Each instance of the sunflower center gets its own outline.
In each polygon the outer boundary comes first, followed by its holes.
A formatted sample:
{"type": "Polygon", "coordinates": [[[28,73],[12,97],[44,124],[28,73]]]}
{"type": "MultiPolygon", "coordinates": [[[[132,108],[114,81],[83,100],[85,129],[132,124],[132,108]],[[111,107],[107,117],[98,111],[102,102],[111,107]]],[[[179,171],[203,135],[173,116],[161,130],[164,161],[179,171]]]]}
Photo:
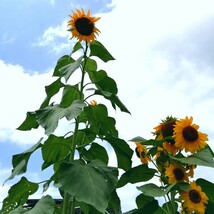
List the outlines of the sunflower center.
{"type": "Polygon", "coordinates": [[[173,174],[175,175],[176,180],[181,181],[184,179],[184,173],[182,169],[178,168],[177,168],[173,170],[173,174]]]}
{"type": "Polygon", "coordinates": [[[80,33],[82,35],[87,36],[91,35],[93,33],[94,25],[94,24],[90,22],[90,20],[84,17],[82,18],[80,18],[76,20],[75,25],[76,28],[79,34],[80,33]]]}
{"type": "Polygon", "coordinates": [[[188,126],[184,128],[182,132],[184,139],[190,142],[192,142],[196,140],[197,140],[198,136],[198,132],[195,128],[191,126],[188,126]]]}
{"type": "MultiPolygon", "coordinates": [[[[173,134],[173,130],[175,123],[175,121],[167,121],[169,122],[165,122],[162,127],[161,132],[162,130],[162,134],[164,138],[167,137],[172,136],[173,134]]],[[[166,141],[171,144],[175,144],[175,141],[173,139],[170,139],[166,140],[166,141]]]]}
{"type": "Polygon", "coordinates": [[[201,200],[201,196],[198,191],[194,190],[190,190],[189,193],[190,200],[194,203],[199,203],[201,200]]]}

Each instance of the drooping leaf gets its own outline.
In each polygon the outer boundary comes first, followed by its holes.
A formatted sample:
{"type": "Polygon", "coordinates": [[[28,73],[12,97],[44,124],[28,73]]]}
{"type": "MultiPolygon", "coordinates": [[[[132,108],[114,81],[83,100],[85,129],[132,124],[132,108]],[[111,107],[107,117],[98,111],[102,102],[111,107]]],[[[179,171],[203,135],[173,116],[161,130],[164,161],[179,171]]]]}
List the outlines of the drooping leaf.
{"type": "Polygon", "coordinates": [[[196,180],[197,185],[201,186],[203,192],[205,192],[207,196],[212,203],[214,203],[214,193],[213,195],[214,189],[214,184],[211,182],[201,178],[200,178],[196,180]]]}
{"type": "Polygon", "coordinates": [[[45,130],[45,132],[48,136],[49,135],[54,132],[55,129],[57,128],[59,119],[66,117],[67,120],[72,120],[72,119],[77,117],[81,112],[85,104],[83,101],[79,100],[75,100],[69,107],[65,108],[60,107],[57,103],[57,105],[49,106],[43,109],[40,109],[36,111],[37,121],[45,130]]]}
{"type": "Polygon", "coordinates": [[[67,163],[62,163],[59,169],[58,173],[59,177],[59,181],[62,189],[75,197],[77,201],[86,203],[91,205],[95,208],[102,213],[104,213],[108,205],[109,199],[110,201],[112,191],[114,190],[116,185],[118,172],[116,168],[108,167],[98,160],[95,160],[84,166],[80,161],[74,161],[67,163]]]}
{"type": "Polygon", "coordinates": [[[194,154],[184,158],[177,158],[173,156],[170,156],[171,158],[176,160],[182,163],[188,164],[191,165],[197,165],[210,167],[214,167],[214,160],[212,154],[208,148],[204,149],[194,154]]]}
{"type": "Polygon", "coordinates": [[[110,60],[114,60],[113,56],[109,53],[107,49],[99,42],[97,41],[93,41],[95,42],[90,43],[90,49],[91,51],[90,56],[95,56],[99,58],[105,62],[108,62],[110,60]]]}
{"type": "Polygon", "coordinates": [[[43,145],[41,143],[42,139],[40,139],[39,142],[26,151],[22,153],[14,155],[13,155],[12,159],[12,163],[13,167],[11,175],[7,179],[4,183],[11,179],[12,179],[17,175],[18,175],[22,174],[26,172],[27,166],[29,159],[32,154],[33,153],[43,145]]]}
{"type": "Polygon", "coordinates": [[[117,159],[118,167],[125,170],[125,171],[130,169],[132,164],[131,157],[132,159],[133,151],[125,141],[121,139],[113,137],[107,136],[109,137],[105,137],[105,139],[113,148],[117,157],[117,159]]]}
{"type": "Polygon", "coordinates": [[[65,108],[69,107],[73,101],[77,100],[81,100],[83,97],[83,95],[81,95],[79,89],[78,90],[78,85],[70,86],[72,85],[66,85],[64,88],[62,98],[60,103],[60,107],[65,108]]]}
{"type": "Polygon", "coordinates": [[[146,164],[141,164],[141,165],[134,167],[130,169],[123,174],[122,175],[118,182],[117,186],[118,188],[122,187],[128,183],[132,183],[132,184],[140,182],[148,181],[149,180],[153,177],[156,172],[156,170],[148,167],[146,164]]]}
{"type": "Polygon", "coordinates": [[[96,143],[92,143],[90,148],[89,149],[84,151],[82,154],[84,157],[85,158],[89,161],[91,161],[97,159],[101,160],[101,161],[107,165],[108,164],[108,160],[109,160],[108,154],[104,147],[103,147],[100,145],[96,143]]]}
{"type": "Polygon", "coordinates": [[[8,192],[8,196],[4,199],[2,208],[1,213],[8,214],[13,210],[16,208],[25,204],[29,196],[30,195],[34,194],[38,189],[38,187],[39,187],[37,183],[34,183],[29,181],[24,177],[22,177],[20,181],[11,187],[8,192]]]}
{"type": "Polygon", "coordinates": [[[76,60],[76,61],[66,65],[65,66],[60,68],[59,71],[65,79],[67,81],[73,73],[76,70],[80,67],[82,59],[83,59],[83,56],[82,56],[80,57],[76,60]]]}
{"type": "Polygon", "coordinates": [[[54,135],[50,135],[46,141],[45,141],[43,146],[42,149],[42,155],[44,162],[42,166],[42,169],[44,169],[53,164],[57,162],[59,162],[65,159],[68,155],[70,151],[71,139],[70,137],[65,138],[63,137],[59,137],[54,135]]]}
{"type": "Polygon", "coordinates": [[[23,214],[21,213],[28,214],[53,214],[55,209],[55,203],[51,196],[47,195],[48,196],[43,196],[36,204],[32,209],[28,210],[25,209],[21,207],[19,207],[15,210],[12,211],[11,214],[23,214]]]}
{"type": "Polygon", "coordinates": [[[61,57],[57,62],[57,64],[54,70],[53,76],[57,76],[62,77],[62,74],[59,70],[63,67],[76,61],[68,55],[65,55],[61,57]]]}
{"type": "Polygon", "coordinates": [[[103,136],[108,136],[106,135],[117,137],[118,135],[118,131],[117,131],[115,126],[116,122],[114,118],[108,116],[108,112],[106,106],[102,104],[98,104],[97,106],[88,106],[84,108],[84,111],[86,114],[87,119],[90,125],[90,129],[101,138],[103,138],[103,136]]]}
{"type": "Polygon", "coordinates": [[[27,112],[27,114],[26,118],[22,124],[16,129],[18,130],[25,131],[30,130],[34,128],[36,128],[34,129],[38,128],[39,124],[38,123],[36,120],[36,113],[34,112],[27,112]]]}
{"type": "Polygon", "coordinates": [[[80,42],[77,42],[74,46],[72,53],[74,53],[79,50],[82,49],[83,49],[83,48],[80,42]]]}
{"type": "Polygon", "coordinates": [[[45,99],[41,105],[40,107],[41,109],[44,108],[49,105],[50,100],[53,96],[59,92],[59,90],[65,85],[61,82],[61,78],[58,78],[58,79],[49,85],[47,86],[45,86],[46,95],[47,95],[45,99]]]}

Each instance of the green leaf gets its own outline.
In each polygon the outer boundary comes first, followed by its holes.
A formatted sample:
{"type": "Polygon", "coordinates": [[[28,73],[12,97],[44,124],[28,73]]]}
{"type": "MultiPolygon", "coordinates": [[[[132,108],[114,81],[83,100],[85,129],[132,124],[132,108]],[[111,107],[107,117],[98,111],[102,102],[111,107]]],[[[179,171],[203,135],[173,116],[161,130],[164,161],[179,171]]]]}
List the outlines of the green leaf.
{"type": "Polygon", "coordinates": [[[87,128],[83,129],[81,129],[76,132],[76,142],[77,146],[82,147],[82,146],[90,144],[94,139],[95,141],[96,135],[91,129],[87,128]]]}
{"type": "Polygon", "coordinates": [[[145,194],[141,194],[137,196],[136,199],[136,203],[138,208],[142,208],[143,207],[150,202],[156,199],[152,198],[154,197],[143,195],[145,194]]]}
{"type": "Polygon", "coordinates": [[[117,194],[116,190],[115,189],[112,193],[110,202],[109,203],[109,207],[113,209],[115,213],[121,213],[121,208],[120,199],[117,194]]]}
{"type": "Polygon", "coordinates": [[[110,143],[114,150],[117,157],[117,159],[118,167],[125,170],[125,171],[130,169],[132,164],[131,157],[132,159],[133,151],[125,141],[121,139],[113,137],[109,137],[109,136],[104,139],[109,143],[110,143]]]}
{"type": "Polygon", "coordinates": [[[84,49],[83,48],[80,42],[77,42],[74,46],[72,53],[74,53],[80,49],[84,49]]]}
{"type": "Polygon", "coordinates": [[[47,95],[40,108],[44,108],[49,105],[49,103],[52,97],[59,92],[59,90],[65,85],[61,82],[61,78],[58,78],[58,79],[49,85],[47,86],[45,86],[46,95],[47,95]]]}
{"type": "Polygon", "coordinates": [[[134,167],[130,169],[123,174],[122,175],[118,182],[117,187],[118,188],[122,187],[128,183],[132,183],[132,184],[140,182],[148,181],[149,180],[153,177],[156,172],[156,170],[148,167],[146,164],[141,164],[141,165],[134,167]]]}
{"type": "Polygon", "coordinates": [[[203,192],[205,192],[207,196],[212,203],[214,203],[214,193],[213,195],[214,191],[214,184],[204,179],[200,178],[196,180],[197,185],[201,186],[203,192]]]}
{"type": "Polygon", "coordinates": [[[11,179],[12,179],[17,175],[19,175],[25,173],[27,169],[27,166],[29,159],[33,152],[34,152],[42,146],[41,141],[43,140],[41,139],[40,138],[39,142],[32,147],[26,151],[22,153],[14,155],[13,154],[12,163],[13,167],[11,175],[7,179],[4,183],[11,179]]]}
{"type": "Polygon", "coordinates": [[[51,196],[47,195],[47,196],[42,197],[31,210],[27,210],[21,207],[20,207],[15,210],[10,213],[12,214],[23,214],[21,213],[28,214],[53,214],[53,213],[55,209],[55,203],[51,196]]]}
{"type": "Polygon", "coordinates": [[[84,108],[84,111],[86,114],[87,119],[90,125],[90,129],[101,138],[103,138],[103,136],[108,136],[106,135],[117,137],[118,135],[118,131],[117,131],[115,126],[116,122],[114,118],[110,117],[108,117],[108,111],[105,105],[101,104],[96,105],[98,106],[88,106],[84,108]]]}
{"type": "Polygon", "coordinates": [[[58,137],[54,135],[50,135],[46,141],[45,141],[43,146],[42,149],[42,155],[44,162],[42,166],[42,169],[44,169],[53,164],[57,162],[59,162],[65,159],[68,155],[70,153],[71,137],[66,138],[62,137],[58,137]]]}
{"type": "Polygon", "coordinates": [[[32,128],[36,128],[34,129],[38,128],[39,125],[38,124],[36,120],[36,113],[34,112],[27,112],[27,114],[26,118],[22,124],[16,129],[19,130],[24,131],[31,130],[32,128]]]}
{"type": "Polygon", "coordinates": [[[97,62],[94,60],[90,58],[87,58],[87,60],[85,66],[85,70],[88,72],[92,71],[96,71],[97,69],[97,62]]]}
{"type": "Polygon", "coordinates": [[[29,196],[30,195],[34,194],[38,189],[38,187],[39,187],[37,183],[33,183],[29,181],[24,177],[22,177],[20,181],[11,187],[8,192],[8,196],[4,199],[2,209],[2,213],[7,214],[12,213],[10,212],[16,208],[16,207],[21,206],[25,204],[29,196]]]}
{"type": "Polygon", "coordinates": [[[96,143],[92,143],[90,148],[89,149],[84,151],[82,154],[87,161],[91,161],[97,159],[101,160],[101,161],[107,165],[108,163],[109,157],[108,159],[108,154],[104,147],[103,147],[96,143]]]}
{"type": "Polygon", "coordinates": [[[65,55],[61,57],[58,61],[56,66],[54,70],[53,76],[57,76],[62,77],[62,74],[59,70],[65,66],[70,64],[76,61],[68,55],[65,55]]]}
{"type": "Polygon", "coordinates": [[[155,146],[162,147],[163,142],[165,142],[165,140],[156,140],[152,139],[146,140],[146,139],[139,136],[137,137],[136,137],[130,140],[130,141],[135,142],[139,142],[143,145],[150,145],[155,146]]]}
{"type": "Polygon", "coordinates": [[[196,153],[185,158],[177,158],[173,156],[170,156],[171,158],[176,160],[182,163],[188,164],[191,165],[198,165],[210,167],[214,167],[214,162],[212,154],[208,148],[204,149],[196,153]]]}
{"type": "Polygon", "coordinates": [[[57,104],[58,105],[49,106],[43,109],[38,110],[36,111],[37,121],[45,130],[45,134],[49,135],[54,132],[58,125],[58,122],[60,118],[66,117],[67,120],[72,120],[72,119],[77,117],[82,111],[82,110],[85,105],[85,104],[83,101],[79,100],[75,100],[70,106],[66,108],[62,108],[57,104]]]}
{"type": "Polygon", "coordinates": [[[167,194],[168,192],[171,187],[170,188],[166,190],[161,187],[158,186],[152,183],[148,183],[150,184],[146,184],[136,188],[141,191],[145,194],[145,195],[153,197],[160,197],[165,196],[166,192],[167,194]]]}
{"type": "Polygon", "coordinates": [[[83,58],[83,56],[82,56],[80,57],[76,60],[76,61],[66,65],[65,66],[60,68],[59,71],[65,79],[66,81],[66,83],[75,70],[79,68],[81,64],[81,62],[83,58]]]}
{"type": "Polygon", "coordinates": [[[62,98],[60,103],[60,107],[65,108],[69,107],[73,101],[77,100],[81,100],[79,99],[83,98],[83,95],[81,95],[79,89],[78,90],[78,85],[70,86],[72,85],[66,85],[64,88],[62,98]]]}
{"type": "Polygon", "coordinates": [[[77,201],[86,203],[91,205],[101,212],[104,213],[107,207],[111,197],[112,192],[115,188],[117,180],[118,170],[112,167],[108,167],[98,160],[95,160],[84,166],[80,161],[74,161],[67,163],[62,163],[60,167],[58,172],[59,178],[59,182],[62,186],[61,185],[61,189],[67,192],[75,197],[77,201]]]}
{"type": "Polygon", "coordinates": [[[97,41],[92,42],[94,43],[90,43],[90,49],[91,51],[90,56],[96,56],[102,60],[102,61],[107,62],[110,60],[114,60],[113,56],[109,53],[107,49],[99,42],[97,41]]]}

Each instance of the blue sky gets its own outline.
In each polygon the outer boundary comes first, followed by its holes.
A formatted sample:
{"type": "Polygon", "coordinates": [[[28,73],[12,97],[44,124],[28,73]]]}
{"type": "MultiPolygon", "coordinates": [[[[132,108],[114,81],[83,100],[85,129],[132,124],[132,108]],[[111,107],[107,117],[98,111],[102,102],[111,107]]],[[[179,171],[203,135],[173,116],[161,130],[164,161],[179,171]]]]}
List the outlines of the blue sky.
{"type": "MultiPolygon", "coordinates": [[[[44,86],[51,82],[51,75],[57,59],[64,54],[70,54],[72,47],[72,43],[67,27],[68,15],[77,8],[90,9],[92,14],[103,17],[96,23],[101,32],[98,38],[117,60],[99,66],[104,69],[115,79],[118,85],[120,97],[131,112],[131,116],[123,113],[110,111],[117,121],[117,127],[122,138],[127,140],[139,135],[146,138],[152,137],[151,132],[160,121],[168,115],[172,115],[178,117],[193,116],[196,124],[200,125],[201,130],[209,135],[210,146],[214,149],[213,123],[214,119],[214,66],[213,62],[214,46],[213,40],[214,34],[214,4],[212,0],[187,1],[183,0],[150,0],[134,0],[130,1],[118,0],[106,1],[96,0],[68,1],[50,0],[6,1],[0,0],[0,96],[1,100],[0,143],[2,154],[0,158],[1,182],[9,175],[11,168],[11,154],[22,152],[38,141],[44,134],[42,129],[30,132],[19,132],[15,130],[24,119],[26,112],[36,110],[45,97],[44,86]]],[[[134,198],[138,193],[134,186],[129,186],[125,189],[119,191],[124,200],[133,202],[123,204],[125,210],[134,208],[134,198]]],[[[38,155],[31,159],[29,176],[40,178],[38,155]]],[[[195,173],[199,176],[203,173],[208,178],[214,178],[213,170],[202,169],[195,173]]],[[[1,190],[0,201],[9,187],[7,183],[1,190]]],[[[133,164],[139,164],[137,157],[133,164]]],[[[112,164],[115,159],[112,155],[112,164]]],[[[41,176],[47,176],[48,172],[41,176]]]]}

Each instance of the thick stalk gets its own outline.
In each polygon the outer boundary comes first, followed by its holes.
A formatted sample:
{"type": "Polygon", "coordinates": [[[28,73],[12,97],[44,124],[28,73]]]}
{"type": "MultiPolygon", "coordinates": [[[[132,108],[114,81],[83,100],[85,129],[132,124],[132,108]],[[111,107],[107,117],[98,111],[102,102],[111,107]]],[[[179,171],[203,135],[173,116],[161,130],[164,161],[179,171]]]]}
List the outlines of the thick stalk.
{"type": "MultiPolygon", "coordinates": [[[[65,192],[64,194],[63,203],[62,214],[74,214],[75,212],[75,198],[70,195],[69,193],[65,192]]],[[[75,126],[73,134],[72,142],[71,147],[71,152],[69,158],[69,162],[73,161],[74,160],[75,152],[76,147],[77,143],[76,137],[78,129],[79,129],[79,123],[77,119],[75,122],[75,126]]],[[[85,67],[87,60],[87,55],[88,45],[86,41],[86,47],[84,53],[84,64],[81,69],[82,73],[80,85],[80,92],[81,96],[82,96],[83,91],[84,87],[85,68],[85,67]]],[[[84,97],[81,97],[82,100],[84,97]]]]}

